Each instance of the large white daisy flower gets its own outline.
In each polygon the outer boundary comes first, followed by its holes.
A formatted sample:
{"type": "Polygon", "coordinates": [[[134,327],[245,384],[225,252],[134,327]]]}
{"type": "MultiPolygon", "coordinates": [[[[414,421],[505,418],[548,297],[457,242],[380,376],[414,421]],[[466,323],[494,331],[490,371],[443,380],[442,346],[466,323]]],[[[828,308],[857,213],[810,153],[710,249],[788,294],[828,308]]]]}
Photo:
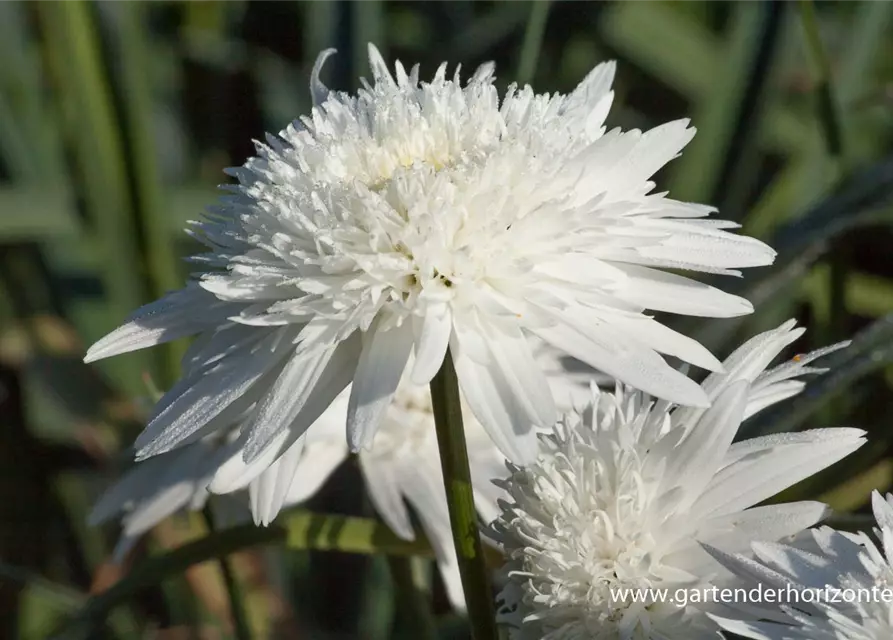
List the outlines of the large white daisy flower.
{"type": "Polygon", "coordinates": [[[811,544],[800,543],[795,545],[754,543],[752,557],[712,551],[721,562],[747,581],[760,584],[784,595],[782,609],[786,615],[783,623],[755,622],[716,617],[724,629],[745,637],[761,640],[888,640],[893,637],[893,495],[888,494],[885,500],[876,490],[872,495],[872,505],[877,524],[875,534],[881,543],[881,548],[865,533],[851,534],[824,527],[812,531],[811,544]]]}
{"type": "Polygon", "coordinates": [[[604,122],[612,101],[613,62],[597,66],[570,95],[536,95],[531,88],[511,86],[501,100],[494,85],[493,64],[481,66],[464,85],[442,65],[431,82],[419,82],[417,66],[409,74],[398,62],[393,76],[375,48],[369,47],[373,81],[355,96],[327,91],[318,76],[329,50],[322,53],[312,74],[313,112],[257,146],[258,155],[230,173],[240,182],[192,233],[211,250],[194,259],[204,269],[185,288],[147,306],[88,351],[87,362],[197,333],[199,337],[184,363],[182,380],[163,398],[137,443],[139,457],[158,454],[216,426],[218,416],[231,405],[257,404],[243,434],[247,461],[272,448],[281,453],[300,437],[333,399],[352,381],[346,429],[351,450],[369,446],[413,352],[412,382],[429,383],[450,348],[466,402],[501,450],[514,461],[530,460],[536,453],[535,427],[554,424],[556,408],[527,342],[531,333],[607,374],[657,396],[692,406],[706,406],[707,398],[696,384],[667,365],[658,351],[715,371],[721,364],[698,343],[670,330],[643,313],[647,309],[710,317],[736,316],[753,310],[747,301],[659,268],[738,274],[734,269],[771,264],[775,252],[757,240],[727,233],[734,223],[707,219],[711,207],[675,201],[653,191],[652,175],[680,152],[695,134],[684,119],[647,131],[605,131],[604,122]]]}
{"type": "Polygon", "coordinates": [[[687,408],[654,401],[638,391],[620,386],[613,395],[594,389],[592,404],[585,411],[568,414],[542,442],[538,461],[526,468],[509,465],[511,475],[499,484],[511,495],[491,532],[510,558],[502,573],[507,582],[500,595],[499,621],[510,629],[512,638],[553,638],[690,640],[716,638],[718,626],[703,613],[714,605],[696,602],[695,590],[706,600],[712,586],[734,578],[699,545],[704,542],[731,552],[746,552],[754,539],[777,540],[815,524],[826,513],[823,503],[803,502],[756,507],[752,506],[847,455],[863,443],[863,432],[855,429],[825,429],[767,436],[731,444],[741,422],[758,410],[798,392],[803,385],[793,377],[816,370],[803,366],[830,349],[812,353],[768,371],[763,370],[777,354],[803,332],[790,322],[748,341],[724,362],[726,373],[709,375],[701,387],[713,403],[710,409],[687,408]],[[637,596],[619,589],[640,590],[637,596]]]}

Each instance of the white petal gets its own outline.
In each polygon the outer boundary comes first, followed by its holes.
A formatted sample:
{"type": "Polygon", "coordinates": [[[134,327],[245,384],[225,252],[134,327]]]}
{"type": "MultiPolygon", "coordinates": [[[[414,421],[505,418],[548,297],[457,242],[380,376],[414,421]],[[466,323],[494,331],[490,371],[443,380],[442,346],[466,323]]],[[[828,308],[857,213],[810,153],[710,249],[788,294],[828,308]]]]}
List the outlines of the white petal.
{"type": "Polygon", "coordinates": [[[276,366],[281,358],[275,348],[278,338],[277,333],[272,333],[256,344],[232,355],[203,372],[193,383],[190,378],[183,381],[183,385],[177,385],[158,402],[162,410],[152,417],[148,425],[135,442],[138,458],[143,458],[170,450],[201,428],[249,390],[266,371],[276,366]]]}
{"type": "Polygon", "coordinates": [[[541,338],[575,358],[627,384],[660,398],[670,400],[679,404],[706,408],[710,403],[699,385],[670,367],[653,350],[631,342],[606,324],[591,328],[580,327],[556,317],[558,324],[543,328],[530,328],[541,338]]]}
{"type": "Polygon", "coordinates": [[[406,506],[403,500],[400,478],[402,471],[402,466],[384,461],[364,451],[360,453],[359,458],[360,466],[370,498],[377,512],[396,535],[405,540],[413,540],[415,536],[406,506]]]}
{"type": "Polygon", "coordinates": [[[612,328],[625,334],[632,340],[638,341],[660,353],[677,357],[686,362],[714,372],[723,371],[723,365],[703,346],[698,342],[664,326],[651,318],[641,316],[621,319],[612,324],[612,328]]]}
{"type": "Polygon", "coordinates": [[[403,475],[403,492],[419,517],[422,526],[434,550],[437,563],[444,581],[448,597],[453,607],[459,611],[465,611],[465,603],[451,527],[445,493],[441,474],[431,473],[410,461],[405,467],[403,475]]]}
{"type": "Polygon", "coordinates": [[[176,472],[184,473],[191,469],[192,465],[200,460],[203,453],[201,447],[193,446],[183,448],[136,464],[127,470],[120,479],[111,485],[101,496],[94,505],[88,518],[89,525],[95,526],[112,518],[128,506],[143,500],[158,490],[160,478],[169,473],[176,472]]]}
{"type": "Polygon", "coordinates": [[[872,493],[872,508],[879,527],[893,530],[893,504],[884,499],[882,495],[875,489],[872,493]]]}
{"type": "MultiPolygon", "coordinates": [[[[532,462],[536,457],[538,451],[536,433],[529,411],[523,404],[509,381],[505,380],[504,371],[494,360],[492,354],[475,354],[476,332],[463,330],[458,324],[451,340],[451,349],[462,395],[470,408],[497,446],[507,457],[520,464],[532,462]],[[487,358],[491,361],[483,365],[479,360],[487,358]]],[[[544,391],[549,391],[547,384],[544,391]]]]}
{"type": "Polygon", "coordinates": [[[137,310],[126,323],[91,346],[83,360],[88,363],[108,357],[149,347],[192,335],[223,321],[233,313],[233,306],[222,303],[213,296],[192,283],[185,288],[172,293],[137,310]]]}
{"type": "Polygon", "coordinates": [[[305,445],[303,456],[297,466],[291,486],[286,501],[288,505],[301,503],[312,497],[346,458],[349,452],[343,434],[343,419],[339,425],[338,439],[325,442],[316,442],[305,445]]]}
{"type": "Polygon", "coordinates": [[[267,526],[277,515],[285,502],[291,486],[295,477],[295,471],[303,453],[303,441],[299,438],[292,446],[249,485],[249,494],[252,513],[256,525],[267,526]]]}
{"type": "Polygon", "coordinates": [[[279,430],[276,435],[258,455],[246,462],[244,451],[248,436],[248,432],[244,432],[234,441],[223,448],[228,453],[225,460],[218,468],[209,486],[209,491],[218,494],[231,493],[245,488],[275,462],[278,458],[292,443],[288,429],[279,430]]]}
{"type": "Polygon", "coordinates": [[[671,160],[675,158],[681,151],[694,137],[696,131],[693,127],[689,128],[690,120],[686,119],[681,119],[657,126],[641,135],[641,139],[627,159],[628,167],[623,167],[637,179],[642,180],[649,178],[671,160]]]}
{"type": "Polygon", "coordinates": [[[613,94],[610,90],[616,70],[616,62],[608,61],[598,65],[588,73],[584,79],[567,98],[561,111],[563,116],[574,123],[589,137],[593,139],[601,135],[603,126],[612,102],[613,94]]]}
{"type": "Polygon", "coordinates": [[[414,342],[410,323],[405,322],[400,326],[385,330],[379,329],[381,322],[375,321],[363,337],[364,345],[358,363],[351,390],[347,421],[347,441],[353,452],[370,447],[380,421],[388,407],[405,369],[414,342]]]}
{"type": "Polygon", "coordinates": [[[528,415],[527,421],[537,427],[549,427],[557,420],[557,413],[549,384],[532,354],[527,339],[515,324],[507,324],[499,327],[481,321],[482,333],[486,338],[493,364],[501,370],[502,377],[519,400],[522,408],[528,415]]]}
{"type": "Polygon", "coordinates": [[[722,629],[741,636],[755,640],[806,640],[808,636],[796,629],[789,626],[766,622],[753,622],[722,617],[708,613],[709,617],[719,624],[722,629]]]}
{"type": "Polygon", "coordinates": [[[622,287],[613,293],[622,299],[649,309],[687,315],[716,318],[733,317],[753,313],[753,306],[745,299],[691,279],[659,270],[632,264],[615,264],[614,266],[627,274],[628,278],[622,287]]]}
{"type": "MultiPolygon", "coordinates": [[[[793,444],[784,444],[785,439],[781,438],[777,440],[757,439],[765,443],[778,443],[773,448],[762,447],[750,441],[739,443],[743,448],[750,448],[751,452],[739,458],[721,470],[715,477],[712,484],[693,508],[693,517],[703,517],[711,514],[719,515],[746,508],[759,502],[835,463],[864,444],[864,432],[857,429],[822,429],[796,434],[785,434],[793,444]]],[[[737,457],[736,453],[734,444],[731,453],[737,457]]]]}
{"type": "Polygon", "coordinates": [[[397,86],[379,50],[372,44],[372,43],[368,43],[368,56],[374,79],[377,83],[382,83],[391,86],[397,86]]]}
{"type": "Polygon", "coordinates": [[[259,404],[251,423],[246,428],[249,434],[245,447],[245,461],[250,462],[263,451],[280,430],[288,429],[290,434],[283,446],[288,446],[304,433],[322,414],[347,385],[354,374],[360,343],[359,337],[356,333],[335,346],[320,351],[296,354],[287,365],[267,395],[259,404]]]}
{"type": "Polygon", "coordinates": [[[682,486],[688,498],[683,500],[680,508],[686,508],[699,497],[705,484],[710,481],[723,462],[724,456],[736,433],[740,424],[746,402],[749,384],[745,381],[740,381],[726,390],[713,404],[677,447],[666,473],[667,478],[677,478],[677,482],[682,486]]]}
{"type": "Polygon", "coordinates": [[[748,404],[745,413],[744,420],[768,407],[798,394],[805,388],[806,384],[798,380],[789,380],[765,387],[755,392],[752,392],[748,399],[748,404]]]}
{"type": "Polygon", "coordinates": [[[414,384],[421,385],[428,384],[441,367],[449,342],[452,326],[452,315],[449,307],[445,304],[433,304],[428,306],[424,317],[421,321],[420,326],[414,326],[416,350],[411,379],[414,384]]]}
{"type": "Polygon", "coordinates": [[[660,245],[641,247],[638,252],[644,257],[671,267],[676,263],[681,265],[683,261],[692,268],[707,272],[733,267],[739,268],[771,265],[774,261],[776,252],[763,243],[750,237],[727,234],[721,238],[711,238],[696,234],[674,234],[660,245]]]}
{"type": "Polygon", "coordinates": [[[761,506],[707,520],[701,529],[708,530],[715,529],[719,531],[732,529],[733,533],[710,538],[710,543],[727,551],[740,553],[749,552],[752,541],[756,540],[777,541],[792,536],[813,526],[826,517],[830,510],[824,503],[810,501],[797,502],[761,506]]]}
{"type": "Polygon", "coordinates": [[[320,79],[320,73],[327,59],[338,51],[333,48],[327,48],[319,53],[314,64],[311,74],[310,85],[310,91],[313,105],[318,106],[323,104],[329,96],[329,90],[320,79]]]}
{"type": "Polygon", "coordinates": [[[792,546],[770,542],[756,541],[753,545],[753,549],[756,556],[761,562],[791,577],[799,583],[807,587],[822,588],[829,584],[835,584],[840,576],[839,568],[833,560],[824,556],[806,551],[792,546]]]}

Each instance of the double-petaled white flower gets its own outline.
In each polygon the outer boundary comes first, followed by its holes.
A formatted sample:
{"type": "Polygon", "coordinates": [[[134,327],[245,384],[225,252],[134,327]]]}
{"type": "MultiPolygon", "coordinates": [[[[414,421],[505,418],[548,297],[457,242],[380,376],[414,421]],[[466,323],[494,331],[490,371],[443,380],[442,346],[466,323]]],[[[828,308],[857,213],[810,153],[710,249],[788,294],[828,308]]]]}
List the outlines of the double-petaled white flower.
{"type": "Polygon", "coordinates": [[[872,495],[872,504],[877,526],[874,533],[881,543],[881,548],[865,533],[852,534],[824,527],[811,531],[811,538],[791,544],[754,543],[752,557],[710,550],[722,563],[746,581],[784,596],[775,599],[784,615],[779,622],[737,620],[730,618],[716,618],[725,629],[745,637],[761,640],[888,640],[893,637],[893,495],[888,494],[885,500],[876,490],[872,495]]]}
{"type": "Polygon", "coordinates": [[[698,386],[665,363],[658,353],[673,355],[707,369],[720,370],[720,363],[698,343],[670,330],[643,313],[648,309],[715,318],[750,313],[749,302],[660,268],[738,274],[734,269],[770,264],[775,253],[759,241],[727,233],[734,223],[707,219],[711,207],[675,201],[654,190],[650,178],[691,140],[695,132],[684,119],[644,132],[604,129],[612,98],[613,62],[597,66],[570,95],[543,95],[512,85],[501,100],[494,85],[493,64],[481,66],[464,85],[441,65],[431,82],[420,82],[417,66],[408,73],[398,62],[393,76],[374,47],[369,47],[373,80],[354,96],[326,90],[318,76],[329,50],[320,55],[311,80],[315,105],[311,114],[257,145],[257,156],[230,172],[239,182],[192,232],[210,251],[193,259],[203,270],[183,289],[139,310],[126,324],[95,344],[86,356],[91,361],[189,335],[199,335],[184,362],[182,379],[162,399],[137,443],[139,458],[161,453],[217,429],[232,413],[254,407],[241,432],[246,461],[288,449],[351,382],[345,438],[353,451],[369,446],[413,353],[412,382],[427,384],[451,349],[465,401],[503,453],[515,461],[528,461],[536,454],[536,426],[550,426],[557,417],[554,403],[527,341],[534,334],[577,359],[649,393],[687,405],[705,407],[708,398],[698,386]]]}
{"type": "Polygon", "coordinates": [[[863,444],[863,432],[853,429],[825,429],[760,437],[732,444],[740,423],[758,410],[799,392],[803,384],[795,376],[818,371],[804,366],[830,349],[803,356],[766,372],[769,361],[803,332],[790,322],[746,342],[724,362],[725,374],[710,374],[701,387],[713,404],[709,409],[676,407],[620,385],[613,395],[593,389],[592,405],[566,417],[542,440],[538,461],[523,469],[510,464],[510,476],[500,484],[510,495],[491,531],[509,558],[502,576],[508,581],[500,595],[499,619],[516,638],[557,638],[688,640],[715,638],[719,627],[704,613],[720,603],[703,604],[713,587],[735,579],[700,546],[705,543],[732,553],[747,553],[753,540],[779,540],[817,523],[825,513],[825,504],[808,502],[752,507],[843,457],[863,444]],[[680,588],[691,595],[688,603],[670,601],[680,588]]]}

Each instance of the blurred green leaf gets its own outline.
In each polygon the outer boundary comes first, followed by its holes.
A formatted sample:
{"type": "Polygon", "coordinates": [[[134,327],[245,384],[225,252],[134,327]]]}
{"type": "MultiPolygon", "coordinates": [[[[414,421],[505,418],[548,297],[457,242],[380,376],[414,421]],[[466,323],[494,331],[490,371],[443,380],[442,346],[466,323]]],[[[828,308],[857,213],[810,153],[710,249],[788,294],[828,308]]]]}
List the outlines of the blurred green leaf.
{"type": "MultiPolygon", "coordinates": [[[[683,155],[672,165],[671,192],[675,198],[688,201],[708,202],[716,189],[723,168],[729,154],[739,154],[741,150],[730,147],[737,122],[744,115],[743,110],[747,90],[758,91],[749,84],[761,47],[766,45],[760,36],[768,19],[763,3],[743,3],[732,5],[732,17],[727,42],[717,46],[718,52],[711,90],[697,103],[698,107],[692,118],[698,133],[683,155]]],[[[765,80],[767,74],[762,73],[759,80],[765,80]]]]}
{"type": "Polygon", "coordinates": [[[701,98],[714,90],[714,84],[722,59],[720,42],[701,22],[686,14],[674,3],[615,2],[606,7],[600,30],[603,39],[654,77],[671,86],[690,98],[701,98]]]}
{"type": "MultiPolygon", "coordinates": [[[[63,107],[64,129],[72,150],[90,227],[97,240],[95,248],[104,264],[111,266],[101,271],[106,293],[110,318],[104,328],[110,331],[134,310],[149,300],[150,294],[146,284],[143,257],[139,243],[139,229],[134,218],[119,121],[116,117],[112,93],[103,63],[101,44],[92,6],[79,0],[56,3],[36,3],[36,7],[52,78],[63,107]]],[[[156,356],[141,354],[135,359],[148,369],[156,360],[156,356]]],[[[123,375],[136,376],[138,369],[127,370],[115,362],[112,366],[123,375]]]]}
{"type": "MultiPolygon", "coordinates": [[[[71,212],[72,193],[57,187],[41,188],[15,187],[0,188],[0,210],[16,215],[0,215],[0,242],[13,242],[21,240],[35,240],[42,241],[58,239],[66,243],[76,242],[82,249],[83,266],[99,268],[106,264],[96,249],[95,241],[87,235],[71,212]]],[[[221,193],[211,187],[186,185],[167,190],[166,214],[160,219],[166,230],[167,243],[178,237],[185,238],[183,232],[189,220],[199,218],[208,205],[213,204],[221,193]]]]}

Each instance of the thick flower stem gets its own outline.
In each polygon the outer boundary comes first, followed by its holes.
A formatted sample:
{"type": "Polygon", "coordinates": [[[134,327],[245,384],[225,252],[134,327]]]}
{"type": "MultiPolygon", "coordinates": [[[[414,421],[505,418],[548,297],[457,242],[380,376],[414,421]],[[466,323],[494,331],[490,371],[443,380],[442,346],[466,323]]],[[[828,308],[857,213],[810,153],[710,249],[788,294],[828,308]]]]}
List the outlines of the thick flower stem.
{"type": "Polygon", "coordinates": [[[431,381],[430,388],[440,456],[453,536],[469,619],[474,640],[498,640],[491,587],[477,525],[469,464],[462,417],[458,381],[451,354],[448,350],[439,371],[431,381]]]}

